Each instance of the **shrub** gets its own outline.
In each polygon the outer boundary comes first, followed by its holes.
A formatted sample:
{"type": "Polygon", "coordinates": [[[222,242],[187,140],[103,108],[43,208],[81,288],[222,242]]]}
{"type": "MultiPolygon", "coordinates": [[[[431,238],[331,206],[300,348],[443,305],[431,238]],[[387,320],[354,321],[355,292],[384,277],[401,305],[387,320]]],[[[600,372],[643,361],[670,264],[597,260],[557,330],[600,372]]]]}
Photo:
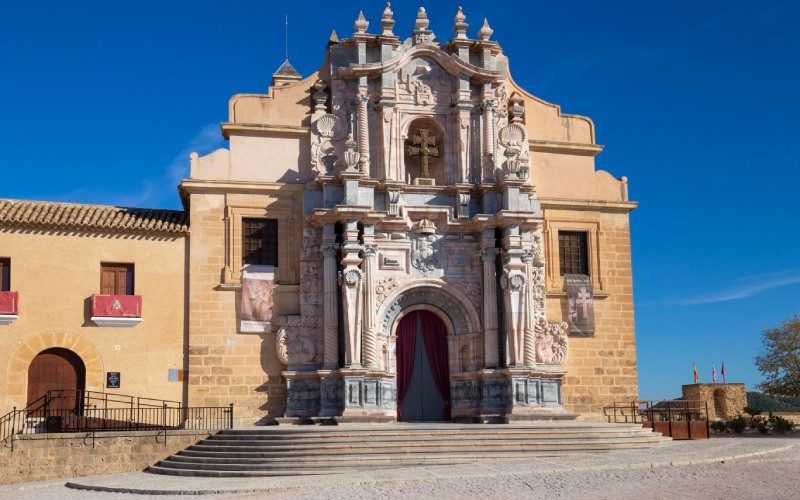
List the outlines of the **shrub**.
{"type": "Polygon", "coordinates": [[[710,424],[711,429],[715,432],[719,433],[720,432],[729,432],[726,422],[722,420],[717,420],[719,421],[712,421],[710,424]]]}
{"type": "Polygon", "coordinates": [[[726,424],[728,428],[735,432],[735,433],[740,434],[745,430],[748,424],[747,420],[741,415],[736,415],[738,416],[732,418],[728,420],[726,424]]]}
{"type": "Polygon", "coordinates": [[[762,412],[759,408],[752,406],[745,406],[743,410],[744,412],[752,417],[754,417],[761,414],[762,412]]]}
{"type": "Polygon", "coordinates": [[[750,428],[764,434],[768,432],[767,419],[761,416],[756,415],[751,417],[749,424],[750,428]]]}
{"type": "Polygon", "coordinates": [[[771,428],[774,432],[778,432],[785,433],[791,431],[794,427],[794,423],[791,421],[783,417],[774,415],[770,415],[769,419],[769,423],[771,428]]]}

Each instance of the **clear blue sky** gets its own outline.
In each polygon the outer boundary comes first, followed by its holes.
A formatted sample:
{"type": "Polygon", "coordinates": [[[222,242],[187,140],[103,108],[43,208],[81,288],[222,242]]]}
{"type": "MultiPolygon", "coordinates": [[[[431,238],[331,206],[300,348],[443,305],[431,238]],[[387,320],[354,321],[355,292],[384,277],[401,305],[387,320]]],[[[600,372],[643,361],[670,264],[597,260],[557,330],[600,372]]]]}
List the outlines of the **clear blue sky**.
{"type": "MultiPolygon", "coordinates": [[[[696,361],[702,382],[710,380],[711,363],[725,362],[728,380],[745,382],[750,390],[761,379],[751,360],[760,347],[760,331],[800,310],[800,233],[798,225],[800,82],[800,4],[793,1],[647,2],[476,2],[426,2],[432,28],[441,39],[449,39],[457,4],[463,4],[472,37],[486,16],[509,59],[513,78],[531,93],[562,106],[564,112],[591,116],[605,151],[597,157],[597,167],[630,179],[630,196],[641,205],[631,216],[640,392],[642,398],[679,396],[682,383],[691,383],[691,364],[696,361]]],[[[188,173],[188,152],[206,153],[223,145],[217,124],[227,119],[227,101],[235,93],[266,92],[270,76],[284,59],[284,13],[289,15],[290,61],[305,76],[321,65],[325,43],[332,29],[347,37],[361,7],[377,33],[383,2],[222,2],[28,2],[5,3],[0,14],[0,197],[155,207],[181,208],[174,185],[188,173]]],[[[393,2],[397,33],[405,37],[412,29],[418,3],[393,2]]]]}

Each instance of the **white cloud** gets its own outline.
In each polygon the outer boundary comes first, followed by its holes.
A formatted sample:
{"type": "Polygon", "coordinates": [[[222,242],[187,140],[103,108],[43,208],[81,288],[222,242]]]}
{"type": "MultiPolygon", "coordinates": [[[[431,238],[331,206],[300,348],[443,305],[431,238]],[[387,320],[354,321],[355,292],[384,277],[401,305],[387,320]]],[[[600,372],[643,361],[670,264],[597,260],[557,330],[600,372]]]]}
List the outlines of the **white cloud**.
{"type": "Polygon", "coordinates": [[[771,289],[792,284],[800,283],[800,269],[794,269],[777,272],[741,277],[733,284],[723,289],[677,299],[662,301],[642,305],[698,305],[724,302],[757,296],[771,289]]]}

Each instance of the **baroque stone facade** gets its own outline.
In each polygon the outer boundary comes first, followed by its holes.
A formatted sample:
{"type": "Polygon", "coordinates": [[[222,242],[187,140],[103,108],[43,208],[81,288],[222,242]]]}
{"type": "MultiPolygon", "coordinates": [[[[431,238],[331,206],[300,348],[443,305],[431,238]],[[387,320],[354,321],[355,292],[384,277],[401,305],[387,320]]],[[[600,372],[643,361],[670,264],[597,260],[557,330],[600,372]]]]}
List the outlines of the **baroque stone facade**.
{"type": "MultiPolygon", "coordinates": [[[[169,302],[145,299],[148,312],[137,332],[148,332],[166,312],[178,318],[169,329],[170,367],[124,362],[123,380],[148,380],[151,372],[177,366],[187,377],[164,394],[196,407],[235,404],[237,424],[315,418],[390,420],[397,419],[398,325],[412,311],[427,311],[440,319],[446,334],[449,415],[454,419],[473,420],[496,416],[532,418],[569,414],[599,420],[603,405],[637,398],[628,213],[637,206],[628,200],[627,180],[595,169],[594,158],[603,148],[595,143],[593,123],[586,117],[571,115],[523,90],[511,78],[508,60],[485,19],[470,39],[464,11],[457,9],[450,39],[435,34],[423,8],[408,39],[395,35],[393,13],[387,4],[377,32],[369,33],[369,21],[360,14],[348,39],[333,35],[321,53],[322,67],[304,79],[286,61],[275,74],[267,94],[238,94],[229,103],[229,121],[220,125],[230,146],[205,156],[191,155],[191,174],[178,188],[185,211],[169,215],[188,219],[179,236],[135,243],[126,254],[109,243],[110,256],[97,254],[97,261],[136,262],[136,269],[149,270],[159,263],[148,247],[175,247],[168,267],[182,284],[169,293],[169,302]],[[245,220],[276,220],[272,320],[263,331],[251,332],[240,329],[245,220]],[[584,256],[594,296],[594,333],[586,337],[567,334],[568,303],[558,244],[561,232],[581,233],[585,239],[584,256]]],[[[105,368],[125,357],[102,348],[87,364],[87,386],[100,390],[105,368]]],[[[146,293],[161,294],[156,273],[136,277],[146,293]]],[[[24,405],[24,388],[20,385],[5,406],[24,405]]],[[[9,328],[17,332],[30,327],[31,316],[23,316],[9,328]]],[[[163,222],[146,226],[155,235],[172,227],[163,222]]],[[[84,225],[79,230],[92,235],[109,229],[84,225]]],[[[26,362],[10,360],[16,373],[27,370],[26,362]]],[[[4,220],[0,211],[0,222],[14,228],[25,220],[4,220]]],[[[24,351],[27,361],[48,344],[24,351]]],[[[26,330],[19,339],[43,334],[26,330]]],[[[19,241],[19,256],[30,241],[19,241]]],[[[123,224],[115,232],[134,231],[123,224]]]]}

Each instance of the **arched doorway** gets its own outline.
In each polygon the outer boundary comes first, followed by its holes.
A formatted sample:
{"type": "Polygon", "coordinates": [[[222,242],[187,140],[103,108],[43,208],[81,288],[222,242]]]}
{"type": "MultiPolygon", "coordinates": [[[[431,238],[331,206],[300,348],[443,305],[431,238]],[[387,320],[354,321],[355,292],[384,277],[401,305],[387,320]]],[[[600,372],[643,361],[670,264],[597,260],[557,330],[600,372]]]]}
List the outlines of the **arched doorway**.
{"type": "Polygon", "coordinates": [[[34,403],[50,391],[62,391],[61,396],[52,400],[48,407],[49,410],[79,410],[85,383],[86,372],[84,363],[77,354],[69,350],[61,348],[52,348],[41,352],[33,359],[28,370],[28,384],[27,407],[34,403]]]}
{"type": "Polygon", "coordinates": [[[401,320],[397,328],[397,376],[398,398],[398,421],[450,421],[449,365],[446,327],[440,318],[429,311],[417,310],[405,315],[401,320]]]}
{"type": "Polygon", "coordinates": [[[714,407],[715,411],[715,415],[717,419],[722,419],[727,418],[726,409],[727,404],[725,391],[722,389],[715,389],[713,393],[714,407]]]}

